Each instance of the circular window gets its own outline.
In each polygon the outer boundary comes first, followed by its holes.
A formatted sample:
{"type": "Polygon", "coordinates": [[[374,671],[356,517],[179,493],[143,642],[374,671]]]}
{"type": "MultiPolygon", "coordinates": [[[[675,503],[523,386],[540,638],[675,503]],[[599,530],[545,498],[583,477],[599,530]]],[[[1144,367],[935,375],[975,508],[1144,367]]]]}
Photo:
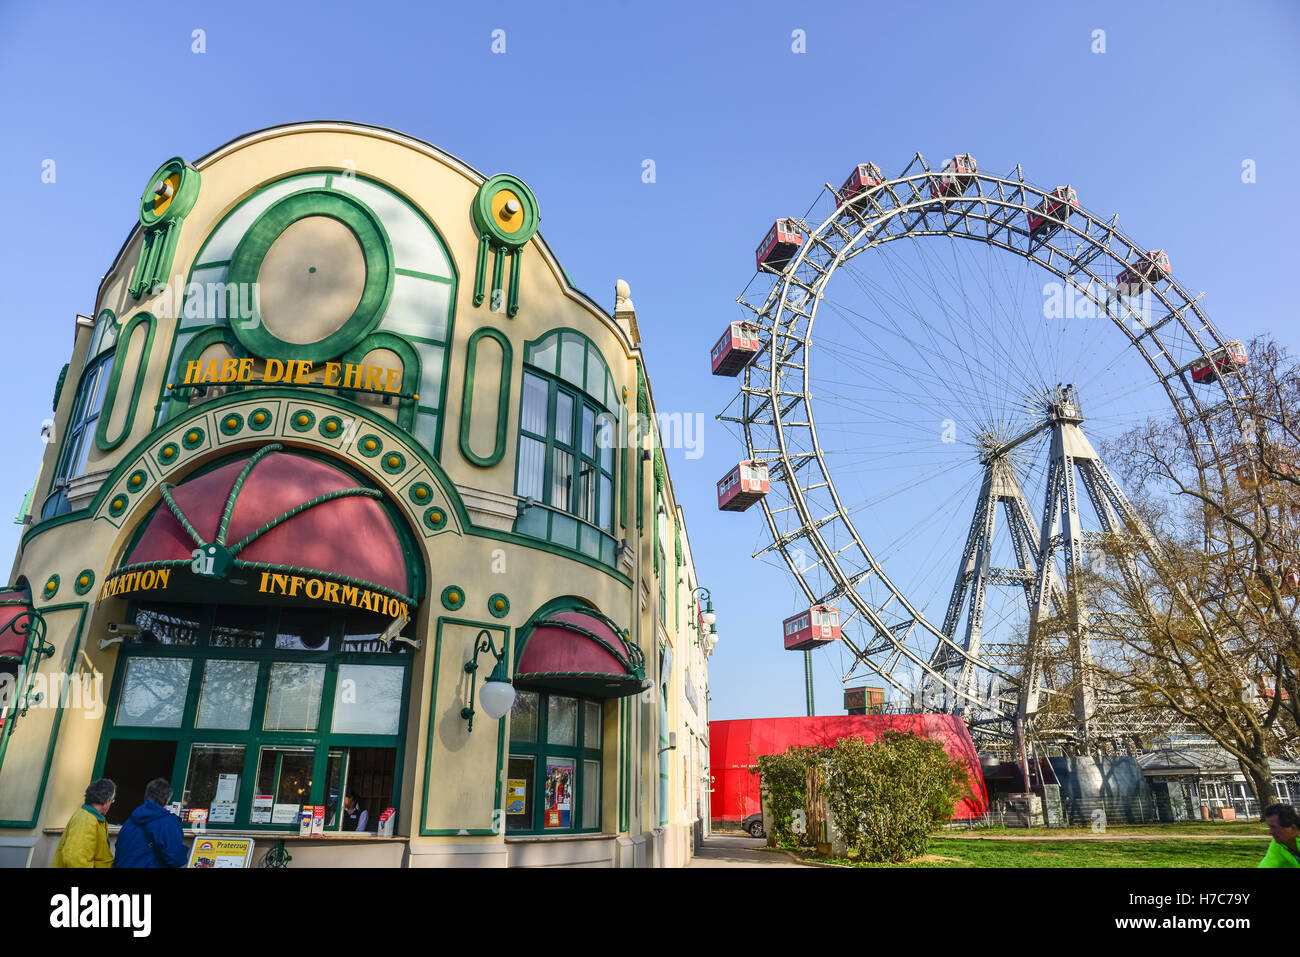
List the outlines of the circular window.
{"type": "Polygon", "coordinates": [[[392,292],[392,248],[381,222],[364,203],[340,192],[310,189],[294,193],[269,207],[249,228],[233,252],[227,283],[251,286],[257,293],[247,298],[256,303],[254,321],[232,323],[233,333],[249,351],[261,356],[287,356],[316,362],[343,354],[379,323],[392,292]]]}

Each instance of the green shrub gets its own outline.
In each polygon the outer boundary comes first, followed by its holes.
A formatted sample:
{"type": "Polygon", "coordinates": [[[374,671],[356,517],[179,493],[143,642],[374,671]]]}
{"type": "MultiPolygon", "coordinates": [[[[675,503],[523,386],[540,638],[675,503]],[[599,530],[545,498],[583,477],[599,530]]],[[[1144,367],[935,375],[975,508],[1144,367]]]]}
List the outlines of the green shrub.
{"type": "Polygon", "coordinates": [[[827,751],[826,780],[827,801],[846,845],[871,862],[901,862],[925,854],[931,832],[951,818],[954,803],[967,792],[966,767],[948,756],[940,742],[891,730],[870,744],[859,738],[843,739],[827,751]]]}
{"type": "Polygon", "coordinates": [[[816,815],[808,810],[808,790],[809,774],[820,775],[826,749],[815,746],[793,746],[781,754],[757,756],[751,773],[759,775],[770,820],[769,843],[779,846],[792,847],[813,842],[816,836],[814,823],[816,815]],[[796,835],[791,828],[794,812],[800,809],[805,811],[809,826],[804,834],[796,835]]]}

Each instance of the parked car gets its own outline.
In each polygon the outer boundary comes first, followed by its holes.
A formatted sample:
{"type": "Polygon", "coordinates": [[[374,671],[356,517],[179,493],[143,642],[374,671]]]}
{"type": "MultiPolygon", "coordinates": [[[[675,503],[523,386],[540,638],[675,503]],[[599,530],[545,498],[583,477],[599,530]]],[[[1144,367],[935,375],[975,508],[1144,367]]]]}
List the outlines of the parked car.
{"type": "Polygon", "coordinates": [[[766,836],[763,824],[763,818],[761,813],[757,813],[744,818],[741,824],[742,829],[751,836],[757,838],[762,838],[766,836]]]}

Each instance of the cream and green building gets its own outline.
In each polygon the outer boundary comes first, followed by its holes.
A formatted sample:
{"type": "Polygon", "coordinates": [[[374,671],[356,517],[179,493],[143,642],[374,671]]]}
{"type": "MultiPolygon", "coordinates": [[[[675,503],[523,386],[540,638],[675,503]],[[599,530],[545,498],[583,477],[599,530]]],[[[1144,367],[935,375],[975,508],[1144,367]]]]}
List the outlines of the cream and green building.
{"type": "Polygon", "coordinates": [[[169,159],[146,181],[133,230],[100,284],[93,308],[75,319],[72,353],[55,386],[53,425],[6,593],[0,594],[0,864],[48,866],[61,830],[92,777],[112,777],[120,790],[109,824],[126,818],[153,777],[169,777],[189,829],[255,838],[255,856],[300,866],[682,865],[707,822],[709,630],[702,622],[690,544],[655,430],[654,404],[629,291],[620,281],[611,313],[576,289],[538,232],[539,202],[519,177],[485,176],[423,141],[389,130],[342,122],[309,122],[249,133],[196,160],[169,159]],[[350,831],[341,805],[349,792],[367,813],[366,829],[350,831]],[[322,807],[318,836],[299,837],[303,807],[322,807]]]}

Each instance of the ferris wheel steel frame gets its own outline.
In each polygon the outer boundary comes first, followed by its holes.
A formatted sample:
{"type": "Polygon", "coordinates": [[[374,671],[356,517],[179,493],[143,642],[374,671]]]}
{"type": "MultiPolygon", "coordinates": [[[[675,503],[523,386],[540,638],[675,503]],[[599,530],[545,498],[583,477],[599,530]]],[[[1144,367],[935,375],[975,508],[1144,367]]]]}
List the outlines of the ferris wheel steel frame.
{"type": "MultiPolygon", "coordinates": [[[[963,174],[966,188],[933,196],[929,187],[942,181],[918,151],[901,174],[844,199],[830,183],[808,213],[828,196],[834,210],[816,226],[793,217],[806,239],[781,270],[759,270],[774,281],[761,305],[737,298],[760,331],[761,346],[745,368],[739,393],[718,418],[742,426],[748,459],[769,463],[771,490],[760,502],[771,539],[754,557],[779,551],[810,604],[849,604],[842,626],[860,616],[866,637],[859,645],[843,629],[841,639],[854,657],[845,682],[860,668],[868,669],[905,696],[913,691],[900,680],[918,674],[944,691],[947,701],[985,715],[984,724],[1012,720],[1016,712],[973,691],[972,674],[983,673],[1017,687],[1018,676],[966,649],[950,635],[956,620],[941,627],[928,620],[889,577],[859,533],[837,490],[817,435],[812,387],[813,328],[826,286],[839,267],[858,255],[895,240],[942,236],[978,242],[1033,261],[1093,304],[1126,338],[1158,379],[1184,428],[1203,486],[1215,472],[1225,489],[1232,443],[1244,433],[1253,397],[1243,377],[1215,373],[1203,399],[1188,376],[1189,367],[1227,344],[1191,295],[1168,273],[1145,287],[1152,307],[1149,321],[1118,293],[1110,275],[1149,262],[1147,252],[1118,228],[1118,214],[1106,221],[1073,204],[1064,218],[1049,213],[1047,235],[1032,235],[1025,217],[1049,208],[1052,192],[1027,181],[1018,165],[1007,177],[978,172],[963,174]],[[809,579],[820,568],[829,588],[809,579]],[[909,639],[919,632],[930,653],[909,639]],[[1072,252],[1063,247],[1070,236],[1078,243],[1072,252]],[[961,665],[956,681],[948,676],[954,664],[961,665]],[[740,400],[739,414],[727,414],[740,400]]],[[[1055,558],[1039,554],[1033,598],[1041,604],[1061,595],[1049,567],[1055,558]]],[[[1026,521],[1031,555],[1038,552],[1022,493],[1015,521],[1026,521]]],[[[1098,457],[1098,482],[1107,492],[1116,486],[1098,457]]],[[[1097,508],[1105,526],[1116,518],[1109,507],[1097,508]]],[[[1030,566],[1017,547],[1022,571],[1030,566]]]]}

